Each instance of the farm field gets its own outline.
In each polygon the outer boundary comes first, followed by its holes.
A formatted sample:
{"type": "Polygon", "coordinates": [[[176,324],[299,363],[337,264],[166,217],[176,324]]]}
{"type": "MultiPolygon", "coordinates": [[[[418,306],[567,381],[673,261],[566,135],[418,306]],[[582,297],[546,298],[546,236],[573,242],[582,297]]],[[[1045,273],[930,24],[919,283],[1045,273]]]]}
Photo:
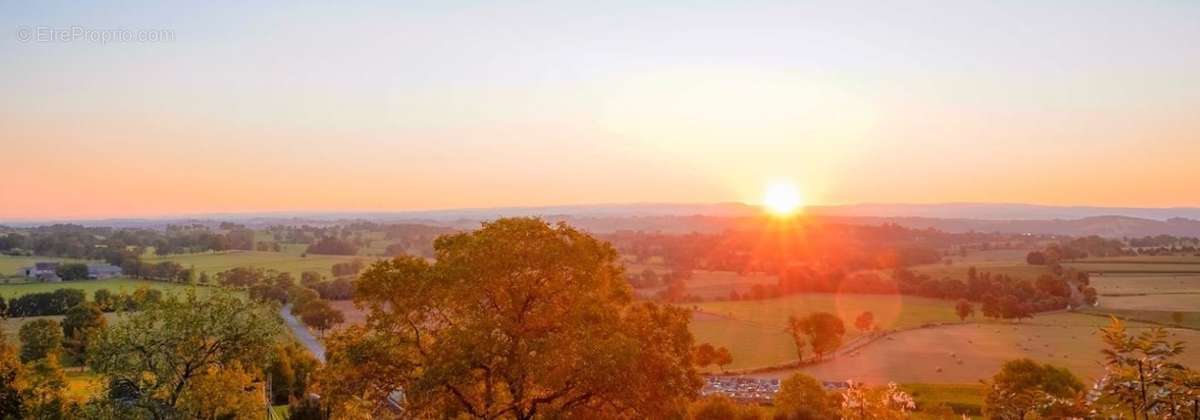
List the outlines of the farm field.
{"type": "Polygon", "coordinates": [[[210,275],[236,267],[255,267],[288,272],[298,277],[303,271],[316,271],[328,277],[332,266],[337,263],[351,261],[358,257],[369,263],[374,259],[366,257],[322,255],[309,255],[305,257],[295,254],[280,252],[238,251],[227,251],[225,252],[187,254],[160,256],[148,256],[143,258],[143,262],[152,263],[163,261],[173,261],[179,263],[185,267],[194,267],[198,272],[206,272],[210,275]]]}
{"type": "Polygon", "coordinates": [[[787,363],[796,359],[795,347],[790,335],[784,330],[788,316],[795,314],[800,316],[817,311],[834,313],[843,319],[846,325],[846,342],[861,335],[853,326],[854,319],[863,311],[871,311],[880,328],[887,329],[914,327],[930,323],[959,322],[953,311],[954,302],[901,295],[864,295],[802,294],[767,300],[710,302],[683,305],[694,310],[690,328],[698,343],[705,342],[729,348],[735,361],[727,369],[741,369],[756,368],[787,363]]]}
{"type": "Polygon", "coordinates": [[[59,289],[82,289],[90,301],[95,290],[106,289],[114,293],[125,292],[129,293],[141,287],[148,287],[168,291],[181,291],[191,286],[156,281],[120,278],[92,280],[84,280],[65,282],[44,282],[13,284],[0,284],[0,295],[7,300],[29,293],[50,292],[59,289]]]}
{"type": "Polygon", "coordinates": [[[1182,294],[1155,294],[1120,296],[1100,296],[1098,303],[1099,308],[1110,309],[1154,311],[1179,312],[1192,312],[1200,310],[1200,293],[1182,294]]]}
{"type": "Polygon", "coordinates": [[[1033,279],[1047,272],[1047,268],[1043,266],[1027,265],[1023,259],[1019,261],[1009,260],[983,261],[955,263],[951,265],[939,264],[932,264],[915,266],[910,269],[919,274],[926,274],[935,279],[948,278],[966,280],[970,268],[974,266],[979,273],[988,272],[994,275],[1002,274],[1019,279],[1033,279]]]}
{"type": "MultiPolygon", "coordinates": [[[[741,321],[703,313],[694,312],[689,327],[697,343],[707,343],[728,348],[733,356],[733,363],[725,369],[746,369],[773,365],[787,362],[795,359],[796,352],[792,339],[782,328],[741,321]]],[[[720,371],[715,366],[705,370],[713,373],[720,371]]]]}
{"type": "Polygon", "coordinates": [[[1200,274],[1144,274],[1138,275],[1116,274],[1092,275],[1090,279],[1091,286],[1095,288],[1100,295],[1121,294],[1150,294],[1173,293],[1200,293],[1200,274]]]}
{"type": "Polygon", "coordinates": [[[895,294],[884,295],[815,293],[791,295],[773,299],[751,301],[747,300],[697,303],[688,305],[697,310],[735,319],[774,327],[783,328],[789,315],[803,315],[814,312],[828,312],[837,315],[847,323],[847,335],[854,335],[853,320],[864,311],[871,311],[877,324],[881,329],[889,329],[913,327],[930,323],[949,322],[958,322],[952,301],[895,294]]]}
{"type": "Polygon", "coordinates": [[[1062,266],[1091,273],[1127,273],[1131,274],[1140,273],[1159,273],[1200,274],[1200,260],[1188,259],[1181,257],[1159,257],[1163,259],[1154,260],[1146,259],[1139,260],[1135,259],[1127,259],[1087,260],[1064,262],[1062,266]]]}
{"type": "MultiPolygon", "coordinates": [[[[1037,317],[1025,323],[976,323],[944,326],[896,333],[867,346],[852,356],[845,356],[829,362],[803,368],[804,372],[820,379],[841,381],[851,379],[873,383],[976,383],[993,375],[1005,361],[1025,357],[1041,362],[1066,367],[1086,381],[1091,381],[1102,373],[1100,350],[1103,344],[1097,330],[1109,322],[1102,317],[1069,313],[1059,313],[1037,317]]],[[[1170,329],[1172,339],[1183,341],[1188,348],[1200,348],[1200,330],[1170,329]]],[[[1200,352],[1184,352],[1179,360],[1189,367],[1200,366],[1200,352]]],[[[1150,326],[1146,324],[1128,323],[1128,328],[1135,333],[1150,326]]],[[[754,376],[769,377],[784,377],[792,372],[781,371],[754,376]]]]}

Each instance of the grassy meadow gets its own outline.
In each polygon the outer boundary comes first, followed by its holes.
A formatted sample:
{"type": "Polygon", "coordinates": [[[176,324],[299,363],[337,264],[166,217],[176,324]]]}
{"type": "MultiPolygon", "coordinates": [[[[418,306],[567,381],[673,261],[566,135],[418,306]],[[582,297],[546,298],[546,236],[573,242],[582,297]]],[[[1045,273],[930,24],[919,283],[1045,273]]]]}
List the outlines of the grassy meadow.
{"type": "MultiPolygon", "coordinates": [[[[1073,313],[1057,313],[1038,317],[1022,323],[994,322],[960,324],[906,331],[893,334],[852,354],[828,362],[802,368],[804,372],[820,379],[840,381],[850,379],[872,383],[973,383],[990,378],[1006,360],[1026,358],[1067,368],[1086,381],[1092,381],[1104,371],[1101,366],[1103,345],[1098,330],[1110,322],[1103,317],[1073,313]]],[[[1200,331],[1171,328],[1172,339],[1182,341],[1191,349],[1200,348],[1200,331]]],[[[1200,366],[1200,352],[1192,351],[1183,353],[1179,360],[1188,366],[1200,366]]],[[[1133,334],[1153,326],[1130,321],[1127,325],[1133,334]]],[[[766,377],[786,377],[791,370],[758,375],[766,377]]]]}

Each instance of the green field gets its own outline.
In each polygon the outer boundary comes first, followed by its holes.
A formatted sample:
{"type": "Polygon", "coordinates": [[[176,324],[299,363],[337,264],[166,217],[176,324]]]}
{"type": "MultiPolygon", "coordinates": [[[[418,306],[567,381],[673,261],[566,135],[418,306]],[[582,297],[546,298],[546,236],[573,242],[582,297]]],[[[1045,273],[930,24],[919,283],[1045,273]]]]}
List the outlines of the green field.
{"type": "Polygon", "coordinates": [[[305,271],[314,271],[326,276],[331,276],[330,269],[336,263],[351,261],[358,257],[369,263],[374,260],[369,257],[320,255],[309,255],[305,257],[299,255],[281,252],[239,251],[227,251],[217,252],[144,257],[143,261],[149,263],[164,261],[173,261],[181,264],[185,267],[193,267],[198,272],[206,272],[211,275],[237,267],[255,267],[287,272],[296,276],[305,271]]]}

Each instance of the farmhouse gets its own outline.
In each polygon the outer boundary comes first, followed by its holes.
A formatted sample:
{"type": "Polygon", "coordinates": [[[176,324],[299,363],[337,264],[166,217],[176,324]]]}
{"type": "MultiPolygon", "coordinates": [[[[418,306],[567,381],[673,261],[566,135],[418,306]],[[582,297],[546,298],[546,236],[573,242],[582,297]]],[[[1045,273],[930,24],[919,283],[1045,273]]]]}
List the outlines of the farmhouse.
{"type": "MultiPolygon", "coordinates": [[[[22,268],[18,274],[27,278],[45,282],[56,282],[61,280],[57,273],[61,265],[59,262],[37,262],[34,265],[22,268]]],[[[106,279],[120,276],[122,272],[121,268],[108,264],[87,264],[87,279],[106,279]]]]}
{"type": "Polygon", "coordinates": [[[38,262],[31,266],[22,268],[19,274],[27,278],[36,279],[40,281],[61,281],[57,274],[60,263],[54,262],[38,262]]]}

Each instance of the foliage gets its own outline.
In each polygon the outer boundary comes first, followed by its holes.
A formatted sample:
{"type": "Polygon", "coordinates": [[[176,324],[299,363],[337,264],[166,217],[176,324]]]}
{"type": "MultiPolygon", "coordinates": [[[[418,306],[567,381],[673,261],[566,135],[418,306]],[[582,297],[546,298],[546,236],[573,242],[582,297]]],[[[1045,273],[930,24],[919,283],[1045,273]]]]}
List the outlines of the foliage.
{"type": "Polygon", "coordinates": [[[63,345],[72,364],[83,365],[85,361],[86,351],[91,345],[100,331],[106,326],[106,321],[100,308],[92,303],[85,303],[75,306],[68,310],[62,324],[62,332],[64,339],[63,345]]]}
{"type": "Polygon", "coordinates": [[[272,353],[272,357],[266,369],[266,373],[271,386],[272,399],[275,404],[286,404],[292,399],[303,399],[306,395],[311,376],[317,369],[319,363],[309,352],[294,341],[289,341],[284,344],[276,344],[272,353]]]}
{"type": "Polygon", "coordinates": [[[344,323],[344,316],[342,312],[332,307],[327,301],[320,299],[314,299],[306,302],[302,305],[295,307],[301,320],[305,325],[317,330],[321,334],[339,324],[344,323]]]}
{"type": "Polygon", "coordinates": [[[898,388],[897,384],[889,383],[886,387],[870,388],[858,382],[847,381],[848,388],[841,393],[842,401],[840,409],[841,418],[847,420],[885,420],[906,418],[916,407],[915,403],[911,396],[898,388]]]}
{"type": "Polygon", "coordinates": [[[1019,359],[1006,362],[1001,369],[992,379],[990,389],[985,401],[985,413],[989,418],[1000,419],[1025,419],[1032,415],[1038,418],[1058,418],[1075,416],[1084,414],[1079,409],[1081,392],[1084,388],[1083,384],[1067,369],[1050,365],[1042,365],[1028,359],[1019,359]]]}
{"type": "Polygon", "coordinates": [[[262,390],[255,384],[252,376],[244,371],[237,361],[224,368],[210,366],[193,378],[180,394],[178,404],[179,413],[187,413],[189,418],[235,420],[257,420],[262,418],[262,390]]]}
{"type": "Polygon", "coordinates": [[[1102,351],[1105,356],[1105,373],[1094,386],[1090,398],[1097,406],[1131,414],[1134,419],[1167,418],[1190,418],[1200,415],[1200,379],[1197,374],[1173,359],[1184,351],[1182,343],[1169,341],[1166,329],[1154,328],[1136,335],[1131,335],[1120,320],[1113,318],[1109,326],[1101,330],[1107,348],[1102,351]]]}
{"type": "Polygon", "coordinates": [[[824,419],[836,417],[838,409],[836,401],[825,389],[822,383],[811,377],[800,373],[796,373],[782,381],[778,392],[774,398],[774,402],[776,415],[783,415],[792,418],[824,419]]]}
{"type": "Polygon", "coordinates": [[[24,405],[24,401],[21,391],[26,387],[25,380],[25,369],[18,359],[16,351],[7,341],[4,336],[0,334],[0,419],[15,419],[20,418],[24,405]]]}
{"type": "Polygon", "coordinates": [[[870,311],[865,311],[855,318],[855,328],[864,333],[871,331],[874,326],[874,316],[870,311]]]}
{"type": "Polygon", "coordinates": [[[88,265],[81,263],[63,263],[58,266],[55,273],[61,280],[66,281],[84,280],[88,278],[88,265]]]}
{"type": "MultiPolygon", "coordinates": [[[[242,299],[228,292],[218,290],[201,296],[193,288],[183,295],[171,295],[103,331],[90,354],[89,362],[92,369],[110,383],[110,394],[119,394],[131,400],[129,404],[141,412],[161,418],[181,414],[179,402],[198,376],[209,374],[215,369],[262,366],[281,328],[278,316],[268,307],[242,299]]],[[[202,398],[193,394],[192,399],[202,398]]]]}
{"type": "Polygon", "coordinates": [[[744,405],[738,404],[729,398],[724,396],[717,395],[706,397],[693,403],[689,408],[690,420],[753,420],[760,419],[764,417],[762,410],[756,406],[744,405]]]}
{"type": "MultiPolygon", "coordinates": [[[[788,322],[789,330],[795,337],[802,334],[806,337],[818,359],[840,347],[845,333],[845,327],[843,321],[835,315],[824,312],[815,312],[803,318],[790,317],[788,322]]],[[[802,339],[796,338],[798,356],[802,339]]]]}
{"type": "Polygon", "coordinates": [[[975,310],[971,303],[964,299],[960,299],[957,303],[955,307],[955,313],[961,320],[965,321],[966,318],[974,315],[975,310]]]}
{"type": "Polygon", "coordinates": [[[55,356],[60,352],[63,340],[63,334],[59,322],[49,319],[38,319],[23,324],[18,332],[22,344],[20,354],[21,361],[26,363],[51,356],[55,356]]]}
{"type": "Polygon", "coordinates": [[[354,303],[368,312],[366,326],[353,326],[336,332],[328,340],[328,362],[319,374],[322,396],[336,408],[335,417],[349,418],[354,415],[388,416],[385,397],[403,388],[405,409],[412,417],[527,418],[540,417],[661,418],[681,415],[685,400],[695,394],[701,384],[691,361],[692,339],[686,310],[634,302],[612,247],[564,224],[552,226],[538,219],[518,218],[492,221],[476,231],[440,237],[435,243],[436,263],[408,256],[373,264],[358,280],[354,303]]]}
{"type": "Polygon", "coordinates": [[[311,254],[338,255],[355,255],[358,251],[358,247],[354,244],[348,241],[335,237],[330,236],[322,238],[307,248],[306,253],[311,254]]]}
{"type": "Polygon", "coordinates": [[[86,296],[82,290],[76,289],[58,289],[52,292],[30,293],[19,296],[9,302],[8,315],[15,317],[61,315],[65,314],[68,309],[85,301],[86,296]]]}
{"type": "Polygon", "coordinates": [[[51,354],[46,357],[37,360],[30,364],[27,369],[28,383],[26,388],[22,391],[23,407],[23,418],[36,419],[63,419],[68,418],[66,412],[68,408],[63,393],[66,388],[66,381],[64,373],[55,354],[51,354]]]}

